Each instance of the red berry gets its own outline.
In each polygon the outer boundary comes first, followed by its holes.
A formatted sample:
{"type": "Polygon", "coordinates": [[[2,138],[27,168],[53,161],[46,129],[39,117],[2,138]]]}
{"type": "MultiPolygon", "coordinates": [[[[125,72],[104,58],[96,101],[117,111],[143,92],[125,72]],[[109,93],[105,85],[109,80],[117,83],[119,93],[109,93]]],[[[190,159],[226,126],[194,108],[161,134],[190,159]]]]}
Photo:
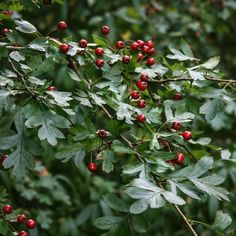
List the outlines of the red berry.
{"type": "Polygon", "coordinates": [[[14,12],[9,10],[5,10],[1,12],[2,14],[7,15],[12,15],[13,13],[14,12]]]}
{"type": "Polygon", "coordinates": [[[107,137],[107,131],[103,129],[99,129],[101,130],[98,130],[98,135],[100,138],[104,138],[107,137]]]}
{"type": "Polygon", "coordinates": [[[177,153],[177,158],[176,163],[179,165],[183,164],[184,160],[184,156],[183,153],[177,153]]]}
{"type": "Polygon", "coordinates": [[[163,139],[162,144],[165,148],[169,148],[169,142],[165,140],[164,141],[163,139]]]}
{"type": "Polygon", "coordinates": [[[93,173],[94,172],[97,170],[97,167],[96,163],[92,162],[91,161],[88,165],[88,170],[93,173]]]}
{"type": "Polygon", "coordinates": [[[173,129],[178,130],[180,129],[182,125],[181,126],[181,122],[177,121],[175,121],[174,123],[173,121],[172,127],[173,129]]]}
{"type": "Polygon", "coordinates": [[[101,68],[102,67],[104,66],[104,61],[101,59],[97,59],[95,63],[96,63],[97,67],[101,68]]]}
{"type": "Polygon", "coordinates": [[[102,34],[104,35],[108,35],[110,31],[110,30],[109,26],[102,26],[101,31],[102,34]]]}
{"type": "Polygon", "coordinates": [[[142,91],[146,90],[148,87],[148,86],[147,82],[139,80],[136,82],[137,87],[142,91]]]}
{"type": "Polygon", "coordinates": [[[65,21],[61,21],[57,24],[57,28],[60,30],[64,30],[68,28],[68,26],[66,22],[65,21]]]}
{"type": "Polygon", "coordinates": [[[81,39],[79,43],[79,46],[82,48],[86,48],[87,46],[87,40],[83,39],[81,39]]]}
{"type": "Polygon", "coordinates": [[[185,131],[182,133],[182,137],[186,140],[188,140],[192,138],[192,133],[189,131],[185,131]]]}
{"type": "Polygon", "coordinates": [[[142,48],[145,44],[146,43],[142,40],[137,40],[136,43],[137,43],[139,48],[142,48]]]}
{"type": "Polygon", "coordinates": [[[151,57],[152,58],[148,58],[147,61],[147,65],[150,66],[154,65],[155,63],[155,59],[151,57]]]}
{"type": "Polygon", "coordinates": [[[182,99],[182,95],[180,93],[176,93],[173,97],[173,100],[181,100],[182,99]]]}
{"type": "Polygon", "coordinates": [[[19,233],[18,231],[18,236],[29,236],[29,234],[25,231],[20,231],[19,233]]]}
{"type": "Polygon", "coordinates": [[[19,214],[17,217],[17,222],[19,223],[23,223],[26,219],[26,218],[25,214],[19,214]]]}
{"type": "Polygon", "coordinates": [[[52,2],[52,0],[43,0],[44,4],[50,5],[52,2]]]}
{"type": "Polygon", "coordinates": [[[1,157],[0,160],[0,169],[2,166],[4,165],[2,165],[4,161],[8,156],[9,155],[5,155],[1,157]]]}
{"type": "Polygon", "coordinates": [[[99,47],[97,48],[96,48],[95,52],[97,56],[102,56],[104,52],[103,48],[99,47]]]}
{"type": "Polygon", "coordinates": [[[57,91],[57,88],[54,86],[50,86],[46,89],[49,91],[57,91]]]}
{"type": "Polygon", "coordinates": [[[152,48],[148,50],[148,54],[150,55],[154,55],[156,52],[155,48],[152,48]]]}
{"type": "Polygon", "coordinates": [[[125,47],[125,43],[122,41],[117,41],[116,44],[116,48],[119,49],[123,49],[125,47]]]}
{"type": "Polygon", "coordinates": [[[59,48],[60,51],[64,53],[67,53],[69,51],[70,47],[71,46],[65,43],[62,43],[59,48]]]}
{"type": "Polygon", "coordinates": [[[4,214],[8,214],[12,213],[13,209],[14,208],[10,205],[4,205],[2,209],[2,210],[4,214]]]}
{"type": "Polygon", "coordinates": [[[149,50],[150,50],[148,46],[143,46],[142,49],[141,49],[144,54],[147,54],[149,50]]]}
{"type": "Polygon", "coordinates": [[[174,167],[177,163],[177,159],[170,159],[172,160],[168,160],[165,162],[172,164],[174,167]]]}
{"type": "Polygon", "coordinates": [[[142,53],[138,53],[137,60],[139,61],[143,59],[144,55],[142,53]]]}
{"type": "Polygon", "coordinates": [[[149,77],[147,76],[149,75],[143,74],[140,75],[140,80],[142,81],[146,81],[144,82],[148,81],[149,77]]]}
{"type": "Polygon", "coordinates": [[[140,97],[140,95],[138,91],[134,90],[131,94],[131,97],[134,99],[139,99],[140,97]]]}
{"type": "Polygon", "coordinates": [[[5,28],[1,30],[1,34],[5,35],[11,31],[7,28],[5,28]]]}
{"type": "Polygon", "coordinates": [[[149,47],[150,49],[154,47],[155,44],[154,43],[152,40],[148,40],[145,45],[149,47]]]}
{"type": "Polygon", "coordinates": [[[138,49],[138,44],[136,42],[132,42],[134,43],[131,43],[130,48],[132,51],[137,51],[138,49]]]}
{"type": "Polygon", "coordinates": [[[142,99],[138,101],[137,104],[139,108],[145,108],[146,106],[146,101],[142,99]]]}
{"type": "Polygon", "coordinates": [[[137,121],[140,123],[144,123],[146,120],[146,119],[145,115],[141,114],[140,113],[137,117],[137,121]]]}
{"type": "Polygon", "coordinates": [[[122,62],[125,64],[129,64],[131,60],[130,56],[126,55],[125,54],[122,58],[122,62]]]}
{"type": "Polygon", "coordinates": [[[32,229],[36,227],[36,221],[32,219],[27,219],[25,223],[27,227],[27,228],[32,229]]]}

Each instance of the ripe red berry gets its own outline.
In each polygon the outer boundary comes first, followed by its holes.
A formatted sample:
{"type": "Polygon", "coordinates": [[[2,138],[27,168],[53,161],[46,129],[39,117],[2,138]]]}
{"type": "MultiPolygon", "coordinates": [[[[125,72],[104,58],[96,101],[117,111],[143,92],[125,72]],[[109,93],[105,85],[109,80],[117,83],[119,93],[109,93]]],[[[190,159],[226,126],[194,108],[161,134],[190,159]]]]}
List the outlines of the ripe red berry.
{"type": "Polygon", "coordinates": [[[162,144],[165,148],[169,148],[169,142],[165,140],[164,141],[163,139],[162,144]]]}
{"type": "Polygon", "coordinates": [[[170,159],[172,160],[168,160],[165,162],[172,164],[174,167],[177,163],[177,159],[170,159]]]}
{"type": "Polygon", "coordinates": [[[104,66],[104,61],[101,59],[97,59],[95,62],[98,68],[99,67],[100,68],[104,66]]]}
{"type": "Polygon", "coordinates": [[[1,34],[4,35],[5,35],[11,31],[7,28],[5,28],[1,30],[1,34]]]}
{"type": "Polygon", "coordinates": [[[147,82],[139,80],[136,82],[137,87],[142,91],[146,90],[148,87],[148,86],[147,82]]]}
{"type": "Polygon", "coordinates": [[[107,137],[107,131],[103,129],[98,130],[98,133],[97,133],[100,138],[104,138],[107,137]]]}
{"type": "Polygon", "coordinates": [[[88,165],[88,170],[93,173],[94,172],[97,170],[97,167],[96,163],[92,162],[91,161],[88,165]]]}
{"type": "Polygon", "coordinates": [[[8,156],[9,155],[5,155],[1,157],[0,160],[0,169],[3,165],[4,160],[8,157],[8,156]]]}
{"type": "Polygon", "coordinates": [[[184,160],[184,156],[183,153],[177,153],[177,158],[176,163],[179,165],[183,164],[184,160]]]}
{"type": "Polygon", "coordinates": [[[173,100],[181,100],[182,99],[182,95],[180,93],[176,93],[173,97],[173,100]]]}
{"type": "Polygon", "coordinates": [[[71,46],[65,43],[62,43],[59,48],[60,51],[64,53],[67,53],[69,51],[70,47],[71,46]]]}
{"type": "Polygon", "coordinates": [[[2,14],[7,15],[12,15],[13,13],[13,11],[9,10],[5,10],[1,12],[2,14]]]}
{"type": "Polygon", "coordinates": [[[87,46],[87,40],[83,39],[81,39],[79,43],[79,46],[82,48],[86,48],[87,46]]]}
{"type": "Polygon", "coordinates": [[[138,49],[138,44],[136,42],[132,42],[134,43],[131,43],[130,48],[132,51],[137,51],[138,49]]]}
{"type": "Polygon", "coordinates": [[[46,89],[49,91],[57,91],[57,88],[54,86],[50,86],[46,89]]]}
{"type": "Polygon", "coordinates": [[[10,205],[4,205],[2,209],[2,210],[4,214],[8,214],[12,213],[13,209],[14,208],[10,205]]]}
{"type": "Polygon", "coordinates": [[[174,123],[173,121],[172,127],[173,129],[178,130],[180,129],[182,125],[181,126],[181,122],[177,121],[175,121],[174,123]]]}
{"type": "Polygon", "coordinates": [[[145,108],[146,106],[146,101],[142,99],[138,101],[137,104],[139,108],[145,108]]]}
{"type": "Polygon", "coordinates": [[[102,26],[101,31],[102,34],[104,35],[108,35],[110,31],[110,30],[109,26],[102,26]]]}
{"type": "Polygon", "coordinates": [[[125,43],[122,41],[117,41],[116,44],[116,48],[119,49],[123,49],[125,47],[125,43]]]}
{"type": "Polygon", "coordinates": [[[148,54],[150,55],[154,55],[156,52],[155,48],[152,48],[148,50],[148,54]]]}
{"type": "Polygon", "coordinates": [[[61,21],[57,24],[57,28],[60,30],[64,30],[68,28],[68,26],[66,22],[65,21],[61,21]]]}
{"type": "Polygon", "coordinates": [[[27,219],[25,222],[25,223],[27,227],[27,228],[32,229],[36,227],[36,221],[32,219],[27,219]]]}
{"type": "Polygon", "coordinates": [[[148,46],[143,46],[142,49],[141,49],[143,54],[147,54],[149,50],[150,50],[148,46]]]}
{"type": "Polygon", "coordinates": [[[131,94],[131,97],[134,99],[139,99],[140,97],[140,95],[138,91],[134,90],[131,94]]]}
{"type": "Polygon", "coordinates": [[[151,57],[152,58],[148,58],[147,61],[147,65],[150,66],[154,65],[155,63],[155,59],[151,57]]]}
{"type": "Polygon", "coordinates": [[[146,119],[145,115],[141,114],[140,113],[137,117],[137,121],[140,123],[144,123],[146,120],[146,119]]]}
{"type": "Polygon", "coordinates": [[[125,64],[129,64],[131,60],[130,56],[126,55],[125,54],[122,58],[122,62],[125,64]]]}
{"type": "Polygon", "coordinates": [[[189,131],[185,131],[182,133],[182,137],[186,140],[188,140],[192,138],[192,133],[189,131]]]}
{"type": "Polygon", "coordinates": [[[19,223],[23,223],[26,219],[26,218],[25,214],[19,214],[17,217],[17,222],[19,223]]]}
{"type": "Polygon", "coordinates": [[[18,231],[18,236],[30,236],[28,235],[30,234],[25,231],[20,231],[19,233],[18,231]]]}
{"type": "Polygon", "coordinates": [[[145,44],[146,43],[142,40],[137,40],[136,43],[137,43],[139,48],[142,48],[145,44]]]}
{"type": "Polygon", "coordinates": [[[95,52],[97,56],[102,56],[104,52],[103,48],[99,47],[95,49],[95,52]]]}
{"type": "Polygon", "coordinates": [[[142,53],[138,53],[137,60],[139,61],[143,59],[144,55],[142,53]]]}
{"type": "Polygon", "coordinates": [[[145,45],[149,47],[150,49],[154,47],[155,44],[154,43],[152,40],[148,40],[145,45]]]}
{"type": "Polygon", "coordinates": [[[148,75],[144,74],[141,74],[140,76],[140,80],[143,81],[147,82],[149,78],[148,75]]]}

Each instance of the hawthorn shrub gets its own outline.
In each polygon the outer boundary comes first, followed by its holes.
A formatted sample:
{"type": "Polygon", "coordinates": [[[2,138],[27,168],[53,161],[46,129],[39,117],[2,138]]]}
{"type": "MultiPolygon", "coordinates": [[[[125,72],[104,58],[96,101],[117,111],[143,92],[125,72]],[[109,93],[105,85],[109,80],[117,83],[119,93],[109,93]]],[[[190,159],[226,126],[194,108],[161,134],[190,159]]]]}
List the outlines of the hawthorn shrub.
{"type": "Polygon", "coordinates": [[[82,38],[76,41],[65,33],[70,27],[66,22],[60,21],[55,28],[58,38],[52,37],[51,33],[42,35],[35,25],[28,21],[15,10],[21,4],[33,4],[20,1],[17,3],[1,5],[5,7],[1,13],[0,72],[0,122],[1,178],[5,186],[0,189],[0,204],[2,208],[0,219],[0,233],[4,235],[86,235],[93,233],[107,235],[162,235],[164,231],[172,235],[198,235],[206,230],[213,235],[233,235],[233,230],[227,228],[232,220],[229,214],[220,210],[216,212],[214,222],[203,222],[188,210],[184,212],[183,208],[194,201],[199,201],[199,207],[204,206],[205,201],[209,197],[225,202],[230,201],[230,193],[223,187],[225,175],[218,171],[223,161],[233,165],[235,159],[230,159],[227,151],[220,153],[221,147],[215,145],[204,131],[198,128],[198,122],[210,122],[223,113],[226,107],[235,97],[235,80],[226,79],[223,73],[217,69],[220,59],[217,55],[205,61],[196,57],[189,44],[182,39],[178,48],[169,47],[169,54],[162,56],[155,51],[158,41],[138,39],[123,41],[118,38],[116,44],[110,43],[109,36],[113,29],[106,25],[101,25],[90,41],[82,38]],[[176,222],[168,222],[169,213],[173,209],[183,221],[181,229],[177,232],[178,224],[172,230],[163,231],[163,227],[176,222]],[[27,216],[32,214],[36,216],[37,226],[27,218],[26,224],[30,232],[23,232],[25,228],[18,225],[19,221],[17,215],[25,212],[27,216]],[[100,230],[85,228],[81,232],[77,229],[89,220],[100,230]],[[12,212],[8,202],[11,197],[15,204],[25,209],[12,212]],[[63,75],[63,81],[57,85],[54,78],[58,71],[63,75]],[[156,221],[162,221],[161,231],[155,227],[156,221]],[[158,210],[163,212],[158,220],[155,216],[158,210]],[[10,192],[8,198],[5,188],[10,192]],[[86,200],[87,206],[82,205],[86,200]]]}

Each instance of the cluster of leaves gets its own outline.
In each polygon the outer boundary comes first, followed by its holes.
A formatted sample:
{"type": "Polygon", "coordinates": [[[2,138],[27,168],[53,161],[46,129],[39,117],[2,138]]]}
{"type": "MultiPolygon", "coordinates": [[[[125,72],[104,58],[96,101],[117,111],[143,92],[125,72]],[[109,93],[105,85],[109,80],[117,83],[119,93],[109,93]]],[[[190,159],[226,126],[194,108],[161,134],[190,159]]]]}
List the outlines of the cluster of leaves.
{"type": "MultiPolygon", "coordinates": [[[[129,235],[147,232],[149,223],[145,215],[154,209],[170,205],[184,205],[189,197],[197,200],[204,199],[207,194],[219,200],[229,201],[229,192],[219,186],[225,180],[221,175],[213,174],[214,166],[213,157],[217,156],[220,147],[212,145],[210,137],[200,137],[201,131],[193,131],[194,138],[188,142],[184,141],[180,132],[172,129],[172,122],[179,120],[185,129],[192,129],[192,122],[216,122],[224,111],[233,101],[235,93],[231,86],[233,82],[222,80],[223,75],[216,69],[220,58],[214,57],[204,62],[195,57],[189,45],[182,39],[179,49],[170,48],[170,54],[164,57],[156,57],[157,63],[151,67],[146,66],[145,60],[137,62],[137,53],[130,50],[128,46],[121,50],[116,50],[103,37],[93,34],[93,41],[85,48],[79,47],[77,42],[61,33],[59,40],[48,36],[43,36],[36,27],[15,12],[11,16],[3,17],[2,24],[10,24],[12,31],[1,37],[0,50],[0,63],[4,66],[0,73],[0,109],[1,119],[0,150],[10,155],[2,162],[5,169],[10,169],[14,177],[25,180],[22,184],[16,182],[16,188],[23,198],[48,208],[38,212],[38,220],[42,229],[48,230],[56,214],[47,209],[59,201],[62,205],[81,209],[81,203],[76,201],[77,193],[74,186],[76,182],[71,186],[73,193],[69,193],[59,180],[72,183],[63,176],[51,176],[47,174],[29,181],[25,176],[31,175],[37,159],[55,158],[65,162],[71,161],[78,167],[84,167],[83,163],[95,159],[104,178],[113,171],[119,175],[122,168],[122,181],[119,179],[119,192],[115,193],[114,185],[109,182],[102,194],[113,191],[113,194],[106,195],[102,201],[99,193],[95,200],[96,204],[87,205],[75,221],[69,215],[60,229],[66,235],[72,227],[74,235],[78,232],[76,228],[89,219],[94,219],[98,201],[108,216],[97,219],[94,224],[99,228],[110,231],[104,235],[129,235]],[[142,92],[142,96],[147,102],[148,106],[142,110],[136,106],[137,101],[130,98],[130,89],[137,89],[135,83],[141,74],[149,75],[148,89],[142,92]],[[73,85],[65,90],[59,83],[57,91],[47,91],[48,87],[57,83],[54,78],[57,70],[63,73],[64,79],[73,85]],[[103,47],[105,65],[100,69],[96,67],[94,49],[99,46],[103,47]],[[167,161],[176,157],[178,152],[183,152],[185,156],[185,166],[175,166],[167,161]],[[102,141],[95,132],[104,127],[110,134],[102,141]],[[60,52],[59,47],[63,41],[71,47],[67,53],[60,52]],[[137,114],[144,114],[147,121],[140,125],[136,120],[137,114]],[[131,63],[122,64],[122,55],[132,56],[131,63]],[[177,101],[171,98],[177,92],[181,93],[184,99],[177,101]],[[168,141],[168,149],[162,144],[163,140],[168,141]],[[132,221],[131,227],[124,223],[132,221]]],[[[215,222],[210,228],[223,232],[231,221],[229,215],[218,211],[215,222]]],[[[103,181],[98,177],[93,177],[96,186],[103,181]]],[[[34,171],[41,173],[36,165],[34,171]]],[[[68,210],[67,214],[76,215],[68,210]]],[[[222,157],[228,154],[222,151],[222,157]]]]}

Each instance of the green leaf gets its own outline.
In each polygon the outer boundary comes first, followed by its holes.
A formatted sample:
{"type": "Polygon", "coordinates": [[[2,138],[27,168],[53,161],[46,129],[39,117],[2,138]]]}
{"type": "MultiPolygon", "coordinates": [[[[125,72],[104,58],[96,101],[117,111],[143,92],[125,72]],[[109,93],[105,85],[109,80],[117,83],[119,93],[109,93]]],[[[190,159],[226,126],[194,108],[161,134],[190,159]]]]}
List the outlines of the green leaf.
{"type": "Polygon", "coordinates": [[[136,231],[140,233],[146,233],[148,229],[148,223],[145,218],[144,216],[140,215],[132,215],[132,223],[135,230],[136,231]]]}
{"type": "Polygon", "coordinates": [[[129,210],[131,214],[139,214],[145,211],[145,209],[146,211],[149,205],[147,201],[148,200],[142,199],[141,199],[137,201],[130,206],[129,210]]]}
{"type": "Polygon", "coordinates": [[[170,50],[173,54],[169,54],[166,56],[167,58],[176,60],[181,61],[187,61],[187,60],[191,61],[198,60],[198,59],[191,56],[189,56],[178,50],[173,48],[169,48],[170,50]]]}
{"type": "Polygon", "coordinates": [[[224,213],[221,211],[217,211],[214,223],[213,222],[212,227],[218,230],[223,231],[232,223],[232,219],[229,214],[225,213],[224,213]]]}
{"type": "Polygon", "coordinates": [[[105,216],[107,217],[102,217],[95,220],[94,225],[98,228],[102,230],[109,230],[114,227],[116,227],[116,226],[124,221],[124,218],[120,217],[112,216],[105,216]]]}
{"type": "Polygon", "coordinates": [[[9,54],[9,55],[11,58],[17,62],[24,61],[25,60],[25,56],[21,53],[17,51],[14,51],[9,54]]]}
{"type": "Polygon", "coordinates": [[[6,219],[4,219],[0,221],[0,234],[5,235],[7,235],[5,234],[9,232],[8,223],[6,219]]]}
{"type": "Polygon", "coordinates": [[[111,151],[107,149],[101,152],[99,156],[101,156],[103,160],[102,169],[104,171],[107,173],[108,173],[112,172],[114,168],[114,163],[113,165],[114,159],[114,153],[111,151]]]}
{"type": "Polygon", "coordinates": [[[163,207],[166,203],[165,199],[160,195],[162,194],[156,194],[152,196],[149,201],[150,203],[150,207],[155,209],[163,207]]]}
{"type": "Polygon", "coordinates": [[[143,163],[137,162],[135,163],[130,163],[123,166],[122,165],[123,173],[129,175],[141,172],[143,171],[145,167],[143,163]]]}
{"type": "Polygon", "coordinates": [[[17,26],[16,29],[17,30],[21,32],[30,34],[38,32],[37,31],[37,30],[34,25],[33,25],[27,21],[23,20],[16,20],[14,21],[17,26]]]}
{"type": "Polygon", "coordinates": [[[180,43],[180,47],[184,54],[190,57],[194,58],[194,56],[191,49],[190,45],[183,39],[181,39],[180,43]]]}
{"type": "Polygon", "coordinates": [[[77,74],[71,69],[69,69],[68,72],[69,77],[73,80],[76,81],[81,81],[81,80],[77,74]]]}
{"type": "Polygon", "coordinates": [[[207,102],[201,106],[199,111],[200,113],[205,115],[205,119],[209,122],[213,120],[217,115],[224,112],[224,104],[222,100],[218,98],[212,100],[207,102]]]}
{"type": "Polygon", "coordinates": [[[103,198],[104,201],[107,205],[108,206],[113,209],[117,211],[125,212],[129,212],[129,207],[127,203],[125,201],[113,194],[106,194],[103,198]]]}
{"type": "Polygon", "coordinates": [[[169,191],[164,191],[161,193],[166,200],[167,201],[173,204],[180,205],[184,205],[186,203],[185,200],[173,193],[169,191]]]}
{"type": "Polygon", "coordinates": [[[128,154],[134,154],[136,153],[132,148],[124,146],[122,143],[118,142],[113,142],[112,146],[112,150],[113,148],[114,152],[128,154]]]}
{"type": "Polygon", "coordinates": [[[93,34],[92,33],[92,37],[93,39],[96,44],[105,48],[109,47],[108,46],[108,42],[103,38],[97,35],[93,34]]]}
{"type": "Polygon", "coordinates": [[[47,95],[48,93],[53,99],[54,100],[50,99],[50,103],[55,104],[61,107],[68,107],[70,104],[67,102],[70,101],[74,98],[71,97],[71,93],[70,92],[66,92],[52,91],[47,91],[47,95]]]}
{"type": "Polygon", "coordinates": [[[202,64],[200,66],[206,69],[212,69],[216,67],[219,63],[220,61],[220,57],[218,56],[214,57],[209,59],[209,60],[202,64]]]}

